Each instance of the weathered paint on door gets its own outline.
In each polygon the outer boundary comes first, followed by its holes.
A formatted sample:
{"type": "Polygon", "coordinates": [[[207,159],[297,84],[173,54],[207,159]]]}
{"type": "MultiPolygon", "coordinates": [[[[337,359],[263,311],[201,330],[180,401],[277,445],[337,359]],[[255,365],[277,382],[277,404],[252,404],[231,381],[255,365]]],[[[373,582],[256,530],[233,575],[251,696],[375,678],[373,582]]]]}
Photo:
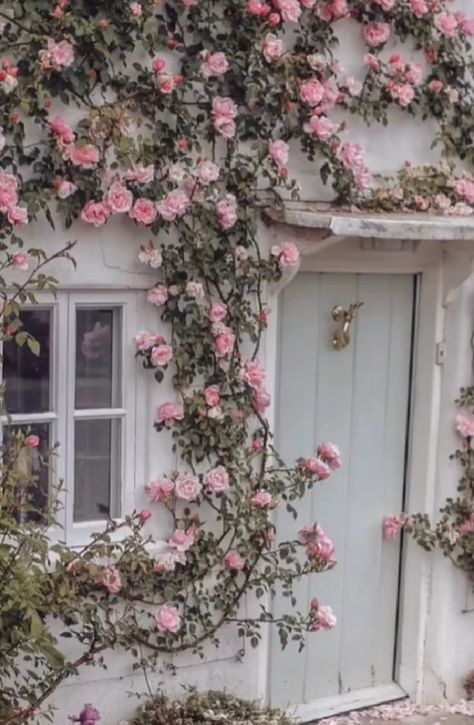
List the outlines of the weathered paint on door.
{"type": "MultiPolygon", "coordinates": [[[[297,586],[298,609],[306,611],[312,596],[332,606],[339,622],[333,631],[308,634],[306,647],[299,655],[293,642],[282,652],[276,631],[271,636],[269,698],[277,706],[303,705],[297,714],[313,716],[319,702],[331,703],[330,711],[347,709],[369,692],[372,701],[387,697],[395,677],[395,654],[400,556],[400,543],[383,540],[381,527],[383,516],[402,510],[409,398],[415,280],[412,275],[340,274],[299,273],[282,293],[280,304],[279,359],[276,435],[280,451],[287,463],[313,452],[318,441],[333,441],[341,448],[343,468],[309,492],[300,504],[297,522],[281,507],[276,513],[278,528],[284,541],[294,537],[299,526],[317,521],[335,542],[337,565],[332,571],[307,578],[297,586]],[[351,344],[343,351],[334,351],[331,338],[337,328],[330,311],[339,304],[346,308],[352,302],[364,302],[351,328],[351,344]]],[[[289,602],[278,596],[273,604],[275,613],[288,608],[289,602]]]]}

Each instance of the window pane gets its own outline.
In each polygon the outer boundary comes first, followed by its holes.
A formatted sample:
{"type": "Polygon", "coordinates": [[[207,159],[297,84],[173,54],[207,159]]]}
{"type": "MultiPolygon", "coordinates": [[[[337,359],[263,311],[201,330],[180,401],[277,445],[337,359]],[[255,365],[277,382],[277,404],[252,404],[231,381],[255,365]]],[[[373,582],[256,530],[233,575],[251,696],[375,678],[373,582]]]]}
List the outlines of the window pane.
{"type": "Polygon", "coordinates": [[[17,520],[23,523],[40,521],[42,517],[42,512],[46,510],[48,502],[49,486],[50,477],[47,462],[48,453],[51,446],[50,441],[51,433],[49,423],[31,424],[22,427],[17,425],[5,426],[3,430],[4,443],[8,456],[8,449],[10,445],[14,445],[13,435],[20,430],[39,437],[40,441],[39,446],[35,448],[23,448],[18,458],[15,466],[18,477],[16,482],[18,506],[17,513],[17,520]]]}
{"type": "Polygon", "coordinates": [[[120,432],[121,424],[120,420],[100,419],[96,420],[78,420],[75,424],[75,470],[74,493],[74,522],[92,521],[115,517],[119,516],[119,499],[121,486],[120,439],[120,432]]]}
{"type": "Polygon", "coordinates": [[[103,309],[79,308],[76,312],[76,364],[75,403],[76,409],[100,408],[120,407],[119,392],[120,360],[119,321],[120,309],[103,309]]]}
{"type": "Polygon", "coordinates": [[[3,352],[3,376],[6,386],[5,401],[7,412],[11,414],[45,412],[50,410],[50,349],[52,318],[52,311],[47,309],[38,309],[32,310],[22,310],[20,317],[23,323],[23,330],[29,333],[40,344],[40,352],[38,356],[32,353],[26,345],[19,347],[14,340],[5,342],[3,352]]]}

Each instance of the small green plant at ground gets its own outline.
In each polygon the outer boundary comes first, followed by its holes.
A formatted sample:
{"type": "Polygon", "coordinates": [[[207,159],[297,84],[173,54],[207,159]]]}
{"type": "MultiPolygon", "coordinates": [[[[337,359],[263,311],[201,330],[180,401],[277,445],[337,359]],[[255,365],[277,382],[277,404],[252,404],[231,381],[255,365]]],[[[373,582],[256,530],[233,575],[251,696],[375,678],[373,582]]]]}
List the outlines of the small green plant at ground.
{"type": "Polygon", "coordinates": [[[202,694],[191,691],[185,698],[173,699],[160,695],[150,700],[138,710],[130,725],[281,725],[294,725],[295,721],[287,717],[282,711],[269,708],[263,708],[254,702],[248,701],[223,692],[212,691],[202,694]]]}

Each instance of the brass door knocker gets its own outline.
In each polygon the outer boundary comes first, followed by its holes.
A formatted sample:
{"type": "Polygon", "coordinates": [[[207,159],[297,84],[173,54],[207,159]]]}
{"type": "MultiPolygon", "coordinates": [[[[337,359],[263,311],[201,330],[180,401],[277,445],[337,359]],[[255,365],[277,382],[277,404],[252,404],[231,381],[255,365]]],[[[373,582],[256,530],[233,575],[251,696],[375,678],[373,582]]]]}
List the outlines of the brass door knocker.
{"type": "Polygon", "coordinates": [[[350,305],[346,311],[341,305],[335,306],[332,310],[332,316],[335,321],[342,323],[341,329],[335,332],[333,338],[332,342],[334,350],[341,350],[345,348],[349,345],[350,341],[349,329],[352,322],[357,311],[363,304],[361,301],[350,305]]]}

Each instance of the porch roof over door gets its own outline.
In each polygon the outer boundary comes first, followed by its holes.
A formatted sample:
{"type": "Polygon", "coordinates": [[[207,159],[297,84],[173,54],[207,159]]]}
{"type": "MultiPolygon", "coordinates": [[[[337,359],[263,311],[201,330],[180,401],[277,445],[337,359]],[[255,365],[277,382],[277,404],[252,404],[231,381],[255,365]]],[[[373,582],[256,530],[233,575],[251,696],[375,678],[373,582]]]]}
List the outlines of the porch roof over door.
{"type": "Polygon", "coordinates": [[[280,208],[266,207],[263,213],[264,219],[271,224],[282,224],[294,227],[317,230],[319,239],[338,238],[371,238],[392,240],[433,241],[474,241],[474,216],[454,216],[432,215],[424,213],[398,213],[376,212],[338,208],[326,203],[319,202],[287,201],[280,208]]]}

